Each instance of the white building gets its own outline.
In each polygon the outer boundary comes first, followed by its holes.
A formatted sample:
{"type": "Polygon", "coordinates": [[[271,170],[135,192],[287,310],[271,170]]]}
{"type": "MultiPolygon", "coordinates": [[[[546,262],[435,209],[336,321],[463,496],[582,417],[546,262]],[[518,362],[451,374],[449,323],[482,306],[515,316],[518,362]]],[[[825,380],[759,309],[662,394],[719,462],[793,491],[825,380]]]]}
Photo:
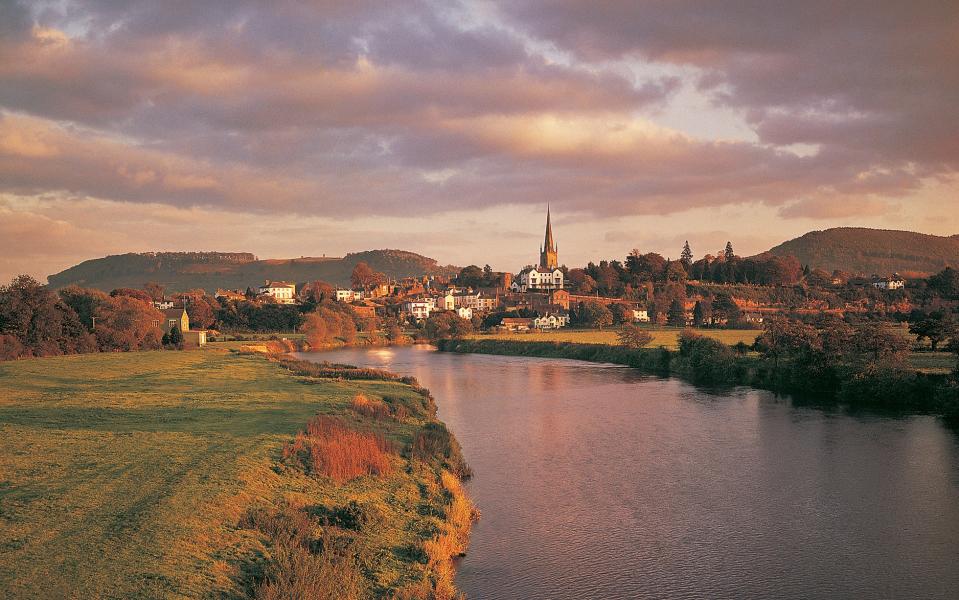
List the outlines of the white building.
{"type": "Polygon", "coordinates": [[[259,294],[269,296],[275,299],[278,304],[295,304],[295,284],[287,282],[268,281],[258,289],[259,294]]]}
{"type": "Polygon", "coordinates": [[[422,320],[428,318],[432,312],[436,310],[436,306],[435,299],[431,297],[423,297],[425,298],[412,299],[407,301],[402,304],[402,310],[407,313],[417,320],[422,320]]]}
{"type": "Polygon", "coordinates": [[[647,310],[633,309],[632,312],[632,317],[633,321],[638,322],[650,322],[650,318],[647,310]]]}
{"type": "Polygon", "coordinates": [[[524,292],[533,290],[542,291],[546,291],[560,289],[564,289],[564,275],[562,270],[558,268],[529,267],[520,272],[518,280],[512,284],[514,291],[524,292]]]}
{"type": "Polygon", "coordinates": [[[895,273],[890,278],[881,278],[875,277],[872,282],[873,286],[879,289],[886,290],[893,290],[902,289],[905,285],[905,281],[902,277],[895,273]]]}
{"type": "Polygon", "coordinates": [[[533,324],[536,329],[556,329],[567,326],[569,322],[569,316],[564,314],[547,314],[533,319],[533,324]]]}
{"type": "Polygon", "coordinates": [[[473,316],[473,309],[466,307],[462,307],[457,309],[456,310],[456,314],[461,318],[467,320],[471,320],[473,316]]]}
{"type": "Polygon", "coordinates": [[[364,296],[363,292],[349,289],[335,289],[335,296],[337,302],[352,302],[362,300],[364,296]]]}

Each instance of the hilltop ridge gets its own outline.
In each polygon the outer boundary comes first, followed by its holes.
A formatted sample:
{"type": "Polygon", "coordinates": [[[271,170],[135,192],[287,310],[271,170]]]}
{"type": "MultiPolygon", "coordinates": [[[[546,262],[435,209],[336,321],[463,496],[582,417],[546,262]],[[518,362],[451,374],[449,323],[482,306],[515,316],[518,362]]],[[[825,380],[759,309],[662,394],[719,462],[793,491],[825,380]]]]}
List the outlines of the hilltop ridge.
{"type": "Polygon", "coordinates": [[[342,257],[304,257],[288,259],[260,259],[250,252],[151,252],[114,255],[88,260],[48,277],[50,287],[59,288],[74,284],[108,291],[120,287],[139,287],[152,280],[164,285],[170,292],[201,288],[211,292],[218,288],[243,288],[256,285],[268,279],[300,282],[323,280],[335,285],[349,285],[351,271],[358,262],[366,262],[374,269],[394,278],[435,274],[449,274],[458,271],[455,267],[438,265],[437,260],[411,252],[395,249],[382,249],[350,253],[342,257]]]}
{"type": "Polygon", "coordinates": [[[873,229],[860,227],[842,227],[810,232],[782,243],[764,253],[779,256],[793,255],[804,265],[828,271],[839,270],[853,273],[874,274],[885,274],[894,272],[916,275],[926,275],[938,272],[948,266],[959,267],[959,235],[941,236],[898,230],[873,229]]]}

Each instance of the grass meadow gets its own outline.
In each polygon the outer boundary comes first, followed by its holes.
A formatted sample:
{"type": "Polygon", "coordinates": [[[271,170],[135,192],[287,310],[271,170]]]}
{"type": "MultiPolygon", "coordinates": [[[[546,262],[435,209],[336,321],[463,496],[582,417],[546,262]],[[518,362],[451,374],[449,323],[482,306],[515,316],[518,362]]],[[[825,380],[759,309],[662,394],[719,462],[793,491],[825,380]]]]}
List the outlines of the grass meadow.
{"type": "MultiPolygon", "coordinates": [[[[545,341],[575,343],[619,345],[616,327],[605,330],[594,330],[562,329],[554,331],[519,333],[506,333],[478,334],[471,337],[477,339],[498,339],[514,341],[545,341]]],[[[762,331],[753,330],[695,329],[697,333],[717,339],[729,345],[733,345],[741,341],[751,345],[762,331]]],[[[662,346],[672,350],[678,349],[678,341],[681,328],[660,327],[651,327],[647,329],[654,339],[646,346],[652,348],[662,346]]]]}
{"type": "Polygon", "coordinates": [[[93,354],[0,363],[0,585],[5,598],[64,597],[83,598],[248,597],[270,553],[270,542],[261,533],[238,525],[255,507],[295,506],[315,515],[355,503],[381,516],[374,532],[346,532],[352,544],[360,544],[369,563],[361,565],[374,595],[424,579],[424,567],[408,556],[443,525],[426,507],[434,504],[440,473],[423,473],[428,467],[391,455],[396,467],[383,477],[363,476],[342,484],[282,465],[282,449],[317,413],[335,415],[403,447],[429,418],[412,415],[402,421],[371,421],[350,410],[354,395],[422,398],[409,386],[391,381],[340,381],[299,378],[262,357],[230,353],[221,347],[197,351],[93,354]]]}

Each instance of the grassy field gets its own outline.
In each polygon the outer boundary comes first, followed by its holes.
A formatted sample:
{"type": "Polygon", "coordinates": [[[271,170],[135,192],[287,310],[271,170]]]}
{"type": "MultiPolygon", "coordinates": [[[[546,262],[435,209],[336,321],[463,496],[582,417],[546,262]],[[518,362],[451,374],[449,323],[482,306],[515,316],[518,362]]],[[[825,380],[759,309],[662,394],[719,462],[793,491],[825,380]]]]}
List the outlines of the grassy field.
{"type": "Polygon", "coordinates": [[[915,352],[910,354],[909,360],[911,365],[919,371],[927,373],[938,373],[943,374],[951,372],[956,366],[957,362],[957,356],[950,352],[915,352]]]}
{"type": "MultiPolygon", "coordinates": [[[[498,339],[516,341],[545,341],[618,345],[617,329],[610,329],[602,331],[591,330],[562,329],[555,331],[520,333],[508,333],[478,334],[471,337],[478,339],[498,339]]],[[[696,333],[717,339],[729,345],[733,345],[741,341],[751,345],[761,332],[756,330],[695,329],[696,333]]],[[[682,329],[676,328],[659,328],[651,327],[647,330],[654,336],[648,347],[655,348],[661,346],[674,350],[678,348],[678,338],[682,329]]]]}
{"type": "MultiPolygon", "coordinates": [[[[316,413],[331,413],[358,420],[347,408],[355,393],[417,397],[413,388],[396,382],[313,380],[297,377],[261,357],[240,355],[213,348],[200,351],[95,354],[0,363],[0,586],[4,598],[61,598],[247,597],[254,576],[269,555],[269,544],[260,533],[237,526],[247,511],[254,506],[338,507],[354,499],[364,505],[375,504],[385,517],[372,538],[361,540],[375,559],[363,567],[375,594],[423,577],[423,568],[407,554],[437,529],[437,520],[429,515],[429,486],[408,462],[396,455],[397,468],[386,478],[365,476],[342,485],[278,464],[281,448],[316,413]]],[[[406,443],[425,420],[415,417],[374,426],[396,442],[406,443]]]]}

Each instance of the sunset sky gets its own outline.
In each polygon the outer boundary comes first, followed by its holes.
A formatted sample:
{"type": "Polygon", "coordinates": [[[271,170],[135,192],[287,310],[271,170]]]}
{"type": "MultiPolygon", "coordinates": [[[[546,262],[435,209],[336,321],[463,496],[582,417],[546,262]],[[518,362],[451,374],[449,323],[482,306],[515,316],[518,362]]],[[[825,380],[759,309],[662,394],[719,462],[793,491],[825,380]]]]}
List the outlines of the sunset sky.
{"type": "Polygon", "coordinates": [[[754,253],[813,229],[853,224],[955,235],[959,225],[959,1],[779,1],[463,2],[291,2],[114,0],[23,2],[0,1],[0,282],[22,271],[41,278],[88,258],[131,251],[160,250],[250,251],[264,257],[320,256],[384,247],[412,250],[451,264],[485,263],[513,271],[535,260],[549,201],[562,263],[574,265],[601,258],[621,258],[633,247],[676,257],[686,238],[697,256],[720,249],[729,238],[740,255],[754,253]]]}

